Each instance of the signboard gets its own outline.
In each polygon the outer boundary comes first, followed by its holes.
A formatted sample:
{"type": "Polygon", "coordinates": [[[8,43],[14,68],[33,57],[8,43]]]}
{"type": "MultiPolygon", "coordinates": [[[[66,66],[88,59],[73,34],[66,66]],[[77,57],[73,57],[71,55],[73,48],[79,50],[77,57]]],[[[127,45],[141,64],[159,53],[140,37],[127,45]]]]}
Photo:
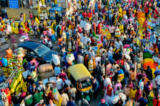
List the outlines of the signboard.
{"type": "Polygon", "coordinates": [[[10,8],[19,8],[18,4],[18,0],[9,0],[10,8]]]}

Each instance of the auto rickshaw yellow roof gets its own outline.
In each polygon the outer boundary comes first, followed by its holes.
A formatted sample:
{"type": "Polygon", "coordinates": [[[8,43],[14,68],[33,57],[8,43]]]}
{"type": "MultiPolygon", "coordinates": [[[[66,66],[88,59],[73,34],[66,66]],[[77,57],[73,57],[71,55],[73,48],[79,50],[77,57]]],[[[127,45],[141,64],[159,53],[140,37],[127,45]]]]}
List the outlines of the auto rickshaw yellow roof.
{"type": "Polygon", "coordinates": [[[86,78],[91,78],[92,77],[88,70],[87,69],[83,64],[75,64],[77,65],[70,66],[68,69],[69,72],[76,81],[82,81],[88,79],[86,78]]]}

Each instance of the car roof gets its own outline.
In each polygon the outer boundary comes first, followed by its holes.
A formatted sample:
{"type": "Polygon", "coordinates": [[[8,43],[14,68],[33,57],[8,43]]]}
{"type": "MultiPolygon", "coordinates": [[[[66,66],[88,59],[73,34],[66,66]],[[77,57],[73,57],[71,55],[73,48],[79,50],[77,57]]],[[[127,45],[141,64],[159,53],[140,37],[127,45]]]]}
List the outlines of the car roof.
{"type": "Polygon", "coordinates": [[[26,41],[22,43],[17,46],[22,47],[34,50],[40,46],[42,45],[42,44],[32,41],[26,41]]]}

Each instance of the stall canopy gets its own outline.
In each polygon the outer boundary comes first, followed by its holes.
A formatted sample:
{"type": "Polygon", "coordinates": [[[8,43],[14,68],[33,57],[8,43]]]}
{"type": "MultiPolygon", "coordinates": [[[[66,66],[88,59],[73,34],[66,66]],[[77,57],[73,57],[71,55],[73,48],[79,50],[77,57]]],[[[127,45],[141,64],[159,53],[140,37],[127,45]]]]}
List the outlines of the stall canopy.
{"type": "Polygon", "coordinates": [[[87,69],[83,64],[77,64],[68,68],[69,73],[71,74],[76,81],[82,81],[88,79],[86,78],[91,78],[92,77],[88,70],[87,69]]]}
{"type": "Polygon", "coordinates": [[[62,11],[62,8],[60,7],[54,7],[50,9],[49,12],[55,12],[55,10],[59,12],[60,11],[62,11]]]}

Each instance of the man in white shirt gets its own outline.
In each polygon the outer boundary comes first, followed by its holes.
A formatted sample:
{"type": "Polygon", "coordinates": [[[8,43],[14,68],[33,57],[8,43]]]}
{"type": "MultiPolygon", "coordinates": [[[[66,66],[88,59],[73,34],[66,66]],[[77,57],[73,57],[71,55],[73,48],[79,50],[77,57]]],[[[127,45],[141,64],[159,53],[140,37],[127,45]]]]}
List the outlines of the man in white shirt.
{"type": "Polygon", "coordinates": [[[108,58],[111,56],[113,56],[113,50],[111,46],[108,52],[108,58]]]}
{"type": "Polygon", "coordinates": [[[76,87],[75,89],[73,85],[71,85],[71,90],[70,88],[69,93],[70,97],[71,97],[75,100],[77,89],[76,91],[76,87]]]}
{"type": "Polygon", "coordinates": [[[45,20],[48,20],[48,16],[46,12],[45,11],[43,15],[45,20]]]}
{"type": "Polygon", "coordinates": [[[60,78],[59,77],[57,74],[56,79],[54,76],[53,80],[55,81],[57,89],[58,89],[58,90],[60,94],[63,87],[63,80],[60,78]]]}
{"type": "Polygon", "coordinates": [[[117,49],[121,48],[119,47],[122,46],[122,43],[118,38],[116,43],[117,44],[115,44],[117,49]]]}
{"type": "Polygon", "coordinates": [[[85,45],[86,43],[87,45],[87,39],[86,34],[84,34],[82,43],[85,45]]]}
{"type": "Polygon", "coordinates": [[[78,57],[78,63],[82,63],[83,65],[84,59],[83,57],[79,52],[78,57]]]}
{"type": "Polygon", "coordinates": [[[64,91],[63,89],[61,96],[62,97],[62,101],[61,106],[66,106],[68,101],[69,101],[69,97],[68,96],[64,91]]]}
{"type": "Polygon", "coordinates": [[[95,59],[95,54],[93,50],[91,50],[91,57],[94,57],[95,59]]]}

